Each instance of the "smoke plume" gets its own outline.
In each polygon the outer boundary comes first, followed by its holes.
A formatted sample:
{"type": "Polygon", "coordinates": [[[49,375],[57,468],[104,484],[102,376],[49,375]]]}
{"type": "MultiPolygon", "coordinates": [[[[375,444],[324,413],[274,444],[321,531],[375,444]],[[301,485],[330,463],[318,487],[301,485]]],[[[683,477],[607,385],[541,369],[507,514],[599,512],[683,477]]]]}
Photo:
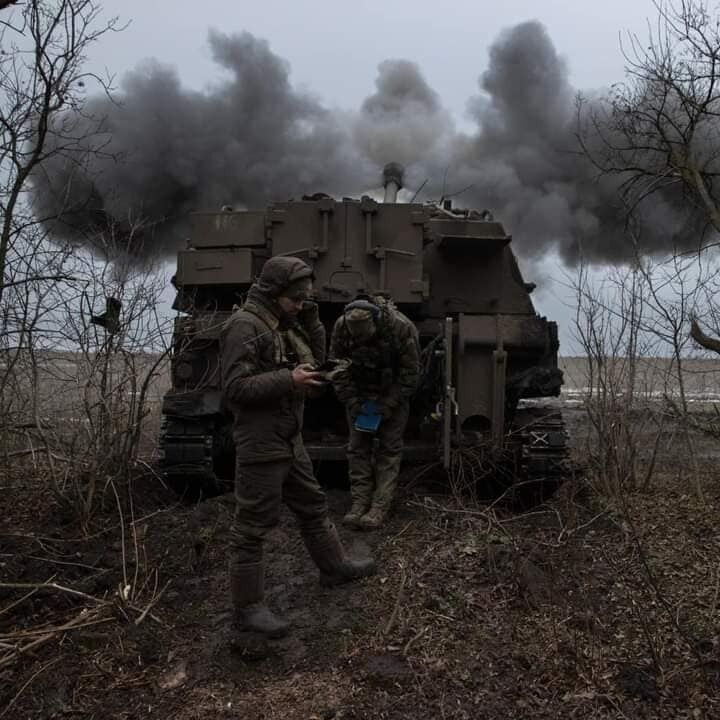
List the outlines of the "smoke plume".
{"type": "Polygon", "coordinates": [[[382,167],[392,158],[406,166],[412,167],[432,157],[451,140],[454,131],[450,115],[441,105],[440,99],[436,92],[427,85],[417,65],[405,60],[386,60],[380,64],[375,93],[364,101],[354,121],[354,138],[356,149],[362,157],[367,158],[377,167],[382,167]]]}
{"type": "MultiPolygon", "coordinates": [[[[290,84],[288,63],[272,53],[267,43],[247,33],[231,35],[210,31],[209,42],[214,60],[230,78],[203,92],[186,90],[174,70],[155,62],[139,67],[124,79],[118,98],[93,98],[87,113],[70,118],[74,134],[85,138],[81,149],[52,156],[34,183],[34,203],[43,216],[62,214],[52,231],[93,244],[92,236],[112,225],[127,237],[135,223],[144,226],[131,250],[139,257],[158,250],[169,254],[184,244],[188,212],[229,205],[252,207],[320,191],[337,196],[356,196],[379,184],[379,173],[385,162],[400,161],[408,167],[407,183],[413,192],[424,183],[419,201],[453,195],[456,206],[487,208],[512,232],[517,250],[525,257],[537,257],[554,248],[570,263],[581,253],[595,261],[610,261],[628,256],[622,215],[617,206],[617,181],[598,175],[580,154],[576,137],[575,89],[569,83],[567,67],[539,22],[526,22],[503,33],[491,47],[488,67],[479,78],[480,92],[467,103],[477,130],[469,134],[457,131],[437,92],[428,85],[416,63],[397,59],[381,62],[374,92],[355,110],[332,110],[290,84]]],[[[655,252],[674,247],[685,219],[678,204],[659,194],[646,204],[647,229],[644,241],[655,252]]]]}

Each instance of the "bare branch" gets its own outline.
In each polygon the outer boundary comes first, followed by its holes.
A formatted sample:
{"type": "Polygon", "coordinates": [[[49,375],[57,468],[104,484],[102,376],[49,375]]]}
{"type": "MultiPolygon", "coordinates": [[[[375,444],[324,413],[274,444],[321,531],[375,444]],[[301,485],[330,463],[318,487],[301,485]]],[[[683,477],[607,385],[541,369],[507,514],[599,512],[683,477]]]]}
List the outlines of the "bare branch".
{"type": "Polygon", "coordinates": [[[691,326],[690,335],[699,345],[715,352],[720,353],[720,340],[711,337],[707,335],[700,329],[699,325],[695,319],[692,319],[691,326]]]}

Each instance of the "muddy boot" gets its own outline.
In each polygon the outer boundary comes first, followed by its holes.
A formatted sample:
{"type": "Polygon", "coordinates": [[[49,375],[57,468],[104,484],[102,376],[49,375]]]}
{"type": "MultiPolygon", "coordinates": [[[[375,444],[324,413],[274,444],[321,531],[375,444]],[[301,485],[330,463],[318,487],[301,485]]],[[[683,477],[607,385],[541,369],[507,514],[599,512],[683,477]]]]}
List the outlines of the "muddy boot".
{"type": "Polygon", "coordinates": [[[304,534],[303,538],[310,555],[320,571],[320,584],[326,586],[335,586],[375,574],[377,569],[375,561],[371,558],[354,558],[347,556],[335,527],[331,525],[323,534],[304,534]]]}
{"type": "Polygon", "coordinates": [[[348,417],[348,422],[351,429],[349,443],[347,450],[348,464],[348,475],[350,483],[351,507],[348,513],[343,518],[343,524],[353,527],[357,526],[361,516],[366,513],[371,504],[374,487],[374,475],[372,459],[373,447],[372,438],[366,433],[355,431],[352,424],[352,418],[348,417]]]}
{"type": "Polygon", "coordinates": [[[365,513],[368,506],[368,502],[361,502],[353,500],[350,510],[345,515],[342,520],[343,524],[350,527],[358,527],[360,519],[365,513]]]}
{"type": "Polygon", "coordinates": [[[383,449],[377,454],[376,471],[376,484],[370,508],[359,520],[358,525],[361,529],[370,530],[376,530],[383,525],[388,515],[396,490],[401,460],[401,453],[393,452],[383,449]]]}
{"type": "Polygon", "coordinates": [[[358,522],[358,527],[365,530],[375,530],[380,528],[384,523],[388,514],[388,510],[375,504],[371,509],[360,518],[358,522]]]}
{"type": "Polygon", "coordinates": [[[264,602],[264,563],[242,564],[230,563],[230,580],[231,594],[234,610],[234,617],[233,628],[240,633],[255,633],[264,637],[273,639],[285,636],[289,629],[289,623],[271,611],[264,602]]]}

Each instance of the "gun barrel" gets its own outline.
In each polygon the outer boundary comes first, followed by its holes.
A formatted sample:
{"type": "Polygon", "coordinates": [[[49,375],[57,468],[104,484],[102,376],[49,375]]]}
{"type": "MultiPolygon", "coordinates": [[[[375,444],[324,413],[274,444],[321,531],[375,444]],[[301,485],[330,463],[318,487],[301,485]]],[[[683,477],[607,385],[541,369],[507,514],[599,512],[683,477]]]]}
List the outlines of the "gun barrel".
{"type": "Polygon", "coordinates": [[[403,187],[403,180],[405,169],[401,164],[393,162],[386,165],[383,170],[383,185],[385,190],[384,199],[384,203],[396,203],[399,190],[403,187]]]}

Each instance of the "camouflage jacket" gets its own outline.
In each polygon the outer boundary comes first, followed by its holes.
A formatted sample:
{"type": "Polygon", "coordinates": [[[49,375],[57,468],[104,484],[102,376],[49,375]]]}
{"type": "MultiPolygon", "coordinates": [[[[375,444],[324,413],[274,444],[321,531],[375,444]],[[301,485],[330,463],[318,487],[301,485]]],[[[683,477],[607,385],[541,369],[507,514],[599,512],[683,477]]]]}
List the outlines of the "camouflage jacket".
{"type": "Polygon", "coordinates": [[[352,413],[357,412],[359,404],[370,397],[379,399],[383,408],[391,412],[402,402],[409,400],[414,393],[419,379],[419,342],[416,326],[390,302],[374,300],[381,308],[380,318],[376,321],[377,331],[371,340],[361,344],[356,342],[348,331],[343,314],[336,322],[331,336],[330,356],[336,359],[349,361],[347,368],[333,377],[333,384],[337,397],[349,407],[352,413]]]}
{"type": "Polygon", "coordinates": [[[292,368],[300,362],[322,362],[325,357],[325,329],[317,320],[311,328],[303,328],[296,322],[289,322],[280,317],[276,304],[253,286],[243,307],[236,311],[226,323],[221,334],[221,364],[223,397],[225,406],[232,411],[234,418],[234,437],[239,462],[249,463],[280,460],[292,457],[301,430],[304,404],[304,393],[295,387],[292,377],[292,368]]]}

